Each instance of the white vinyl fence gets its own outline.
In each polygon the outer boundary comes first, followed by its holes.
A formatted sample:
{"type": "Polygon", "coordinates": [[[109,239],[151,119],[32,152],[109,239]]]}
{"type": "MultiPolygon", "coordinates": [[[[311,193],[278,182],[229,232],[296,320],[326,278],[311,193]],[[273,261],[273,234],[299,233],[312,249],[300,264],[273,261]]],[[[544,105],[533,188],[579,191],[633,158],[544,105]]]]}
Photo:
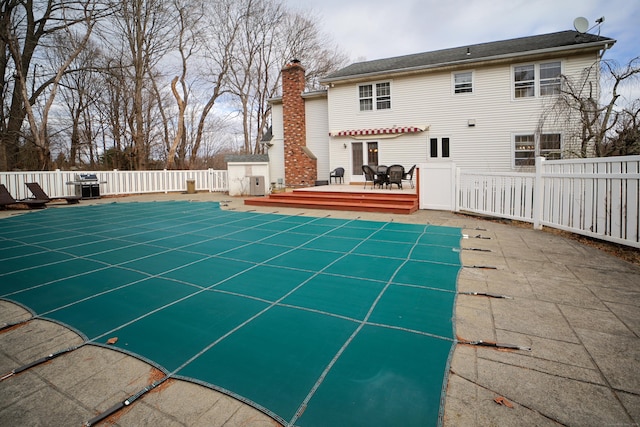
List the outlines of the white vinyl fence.
{"type": "Polygon", "coordinates": [[[72,183],[76,181],[79,174],[96,174],[99,182],[101,195],[115,195],[187,191],[187,180],[195,181],[195,190],[215,192],[223,192],[228,191],[227,170],[169,170],[147,171],[123,171],[119,170],[107,171],[84,171],[80,172],[60,171],[0,172],[0,183],[5,185],[13,196],[17,199],[32,197],[24,183],[37,181],[50,197],[54,197],[75,194],[77,188],[72,183]]]}
{"type": "Polygon", "coordinates": [[[602,158],[559,160],[548,161],[543,158],[536,158],[536,173],[495,173],[484,171],[470,171],[458,170],[456,210],[532,222],[535,228],[547,226],[613,242],[640,248],[640,155],[602,158]]]}
{"type": "MultiPolygon", "coordinates": [[[[627,156],[589,159],[554,160],[536,159],[536,173],[470,171],[452,168],[455,173],[448,173],[446,168],[439,170],[441,178],[451,175],[451,192],[456,201],[435,204],[423,203],[433,186],[427,182],[421,183],[421,208],[448,209],[471,212],[533,223],[535,228],[546,226],[640,248],[640,156],[627,156]]],[[[188,179],[195,181],[196,191],[225,192],[229,190],[227,170],[199,170],[121,171],[80,172],[96,174],[100,183],[100,195],[115,195],[186,191],[188,179]]],[[[37,172],[0,172],[0,183],[4,184],[16,199],[32,197],[25,185],[26,182],[38,182],[50,197],[75,195],[76,188],[72,183],[79,172],[57,171],[37,172]]],[[[420,175],[428,176],[427,170],[420,175]]]]}

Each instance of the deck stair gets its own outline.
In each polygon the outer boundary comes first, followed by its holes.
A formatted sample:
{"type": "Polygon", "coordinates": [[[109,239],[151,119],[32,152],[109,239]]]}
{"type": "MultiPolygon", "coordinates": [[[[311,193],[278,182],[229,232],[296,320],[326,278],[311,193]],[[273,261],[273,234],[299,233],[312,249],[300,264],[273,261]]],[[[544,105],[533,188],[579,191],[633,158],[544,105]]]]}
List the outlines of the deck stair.
{"type": "Polygon", "coordinates": [[[288,207],[318,209],[358,211],[403,214],[410,214],[418,210],[419,206],[417,195],[412,193],[358,192],[343,192],[294,190],[289,192],[275,193],[265,197],[249,198],[245,199],[244,205],[288,207]]]}

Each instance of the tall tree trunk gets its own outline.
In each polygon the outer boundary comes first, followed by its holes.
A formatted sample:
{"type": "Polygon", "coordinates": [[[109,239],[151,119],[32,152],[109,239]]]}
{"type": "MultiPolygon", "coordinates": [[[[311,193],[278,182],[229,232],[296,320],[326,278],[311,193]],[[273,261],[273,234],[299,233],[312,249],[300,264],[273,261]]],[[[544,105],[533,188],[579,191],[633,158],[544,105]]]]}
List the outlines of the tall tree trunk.
{"type": "Polygon", "coordinates": [[[172,144],[169,149],[167,160],[167,169],[171,169],[175,167],[175,159],[177,148],[179,144],[182,140],[185,132],[184,129],[184,123],[185,119],[184,115],[186,106],[186,104],[180,96],[176,87],[179,77],[175,76],[171,83],[171,89],[179,108],[178,115],[178,127],[172,144]]]}

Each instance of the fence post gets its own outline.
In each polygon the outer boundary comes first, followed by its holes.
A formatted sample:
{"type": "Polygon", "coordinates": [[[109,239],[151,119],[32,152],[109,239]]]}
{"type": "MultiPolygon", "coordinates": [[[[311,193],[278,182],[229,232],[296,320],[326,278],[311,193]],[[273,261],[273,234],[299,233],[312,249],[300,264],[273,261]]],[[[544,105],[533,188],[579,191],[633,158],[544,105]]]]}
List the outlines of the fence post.
{"type": "Polygon", "coordinates": [[[542,221],[544,201],[544,186],[542,178],[542,170],[544,166],[545,158],[543,157],[536,157],[535,162],[535,173],[533,193],[533,229],[542,230],[541,220],[542,221]]]}
{"type": "Polygon", "coordinates": [[[66,195],[65,186],[63,182],[62,181],[62,171],[58,168],[56,169],[55,170],[55,182],[53,194],[58,195],[66,195]]]}
{"type": "Polygon", "coordinates": [[[454,186],[455,184],[454,197],[455,197],[454,206],[455,212],[459,212],[460,210],[460,204],[461,194],[460,196],[461,188],[461,182],[460,184],[461,176],[461,171],[459,167],[455,167],[455,173],[454,186]]]}

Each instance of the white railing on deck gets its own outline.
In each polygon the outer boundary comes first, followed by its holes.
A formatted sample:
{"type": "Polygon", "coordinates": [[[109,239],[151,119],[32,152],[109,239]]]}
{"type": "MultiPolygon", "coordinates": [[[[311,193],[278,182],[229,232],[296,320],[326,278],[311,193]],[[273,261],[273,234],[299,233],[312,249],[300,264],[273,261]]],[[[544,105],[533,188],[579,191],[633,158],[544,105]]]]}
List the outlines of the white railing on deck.
{"type": "Polygon", "coordinates": [[[37,182],[50,197],[70,195],[76,194],[76,186],[70,183],[77,181],[77,174],[96,174],[100,184],[100,195],[117,195],[151,193],[162,193],[186,191],[188,180],[194,180],[196,189],[200,191],[221,192],[228,191],[227,170],[207,170],[169,170],[147,171],[123,171],[119,170],[107,171],[88,171],[76,172],[56,170],[57,171],[0,172],[0,183],[5,185],[13,196],[17,199],[33,197],[24,184],[30,182],[37,182]]]}
{"type": "Polygon", "coordinates": [[[536,173],[501,173],[458,170],[456,210],[507,218],[533,223],[536,229],[543,225],[621,244],[640,247],[640,156],[626,156],[588,159],[554,160],[536,159],[536,173]]]}

